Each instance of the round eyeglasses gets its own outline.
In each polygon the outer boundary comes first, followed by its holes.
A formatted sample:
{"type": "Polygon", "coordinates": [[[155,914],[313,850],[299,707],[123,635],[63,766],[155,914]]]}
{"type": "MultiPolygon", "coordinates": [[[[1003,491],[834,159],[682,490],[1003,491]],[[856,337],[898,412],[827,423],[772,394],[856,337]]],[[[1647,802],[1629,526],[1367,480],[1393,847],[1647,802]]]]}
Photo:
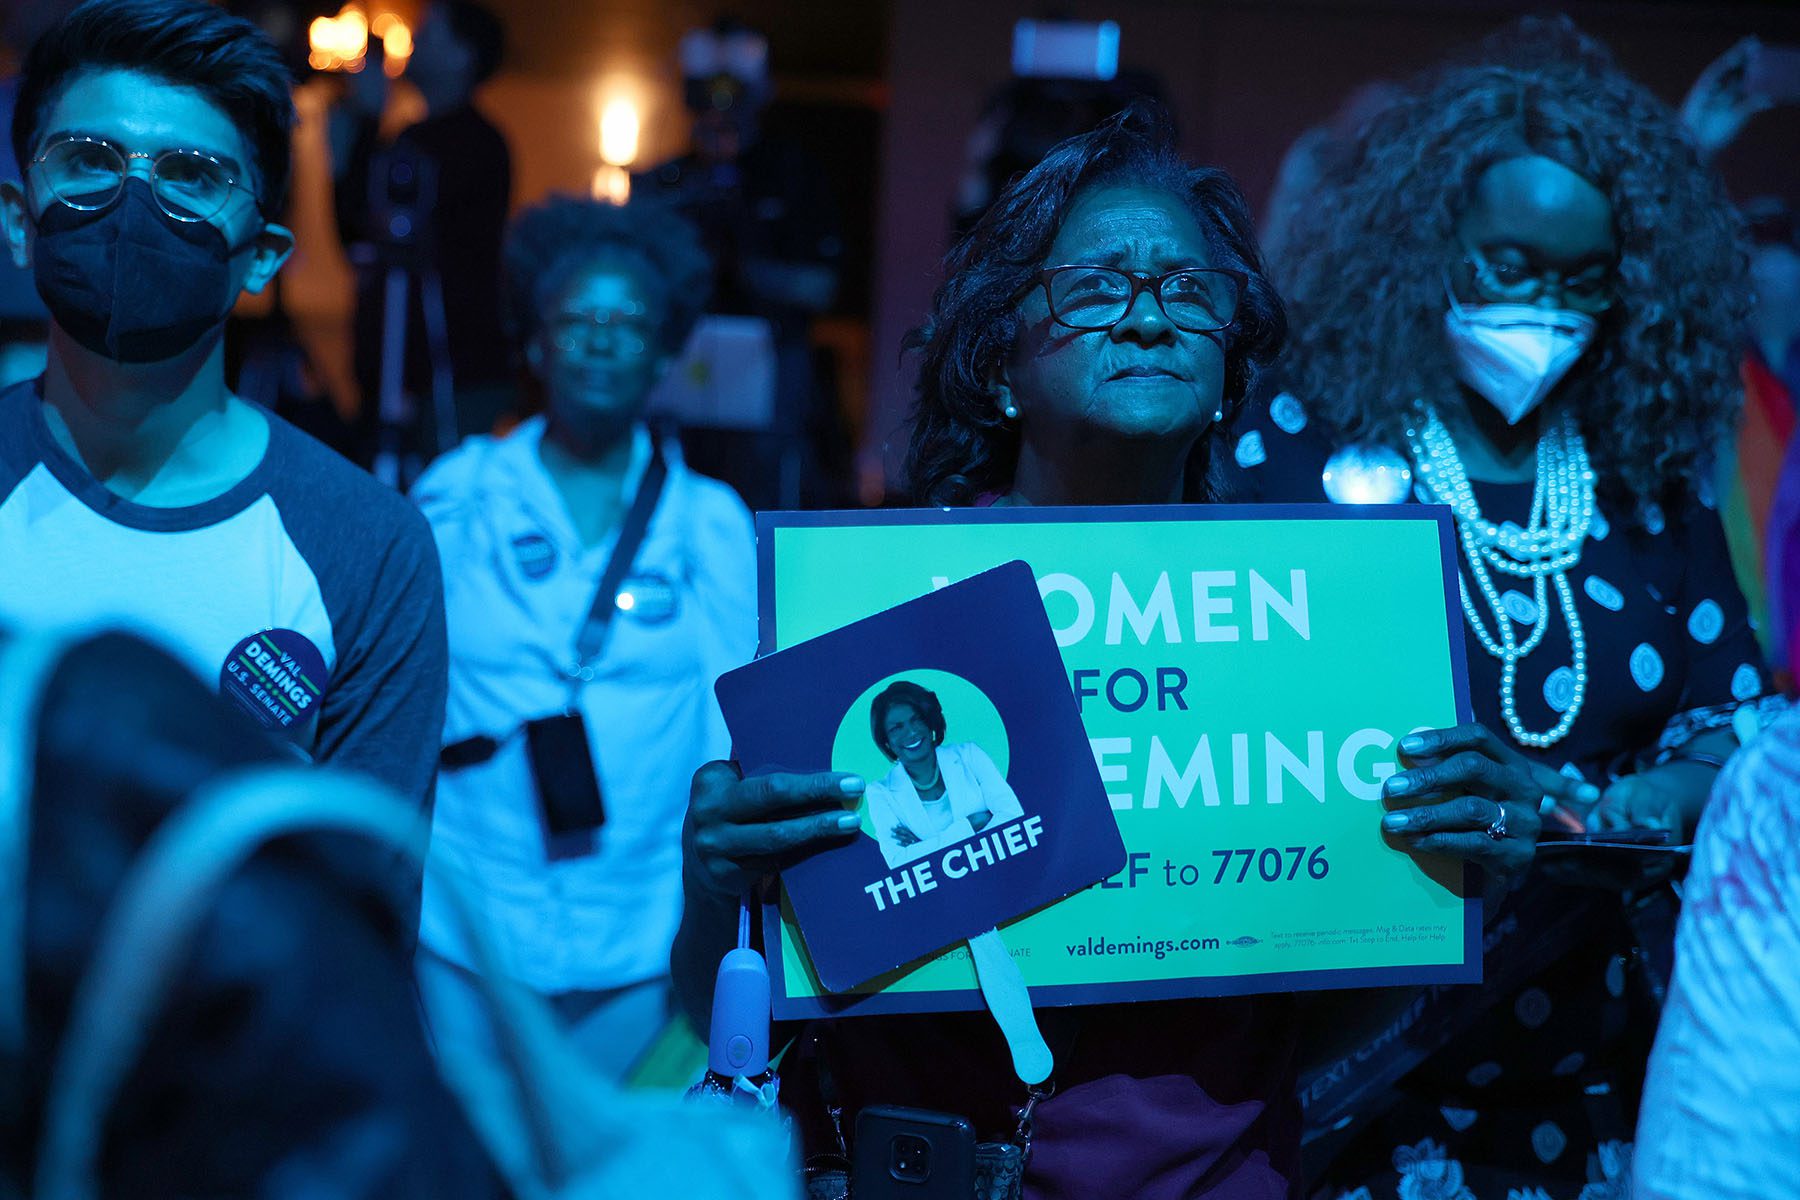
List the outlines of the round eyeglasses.
{"type": "Polygon", "coordinates": [[[1250,278],[1245,272],[1214,268],[1182,269],[1155,276],[1104,266],[1066,265],[1042,270],[1034,281],[1044,289],[1052,319],[1065,327],[1083,331],[1108,330],[1125,318],[1141,293],[1150,292],[1171,324],[1188,333],[1213,333],[1230,327],[1250,278]]]}
{"type": "Polygon", "coordinates": [[[604,348],[607,353],[630,357],[643,354],[648,348],[650,340],[648,325],[635,310],[621,313],[601,311],[595,312],[569,311],[554,315],[547,323],[552,345],[566,353],[584,351],[597,346],[604,348]]]}
{"type": "Polygon", "coordinates": [[[1552,290],[1565,308],[1596,316],[1610,309],[1616,301],[1613,270],[1609,267],[1596,265],[1570,275],[1542,271],[1514,262],[1492,260],[1473,247],[1467,247],[1463,263],[1470,273],[1471,290],[1479,300],[1491,303],[1534,303],[1552,290]]]}
{"type": "Polygon", "coordinates": [[[45,186],[60,203],[84,212],[109,208],[122,192],[133,159],[150,159],[150,188],[159,208],[171,218],[183,222],[207,221],[224,209],[234,188],[256,197],[252,191],[234,178],[223,162],[198,150],[171,149],[156,155],[139,152],[124,152],[102,140],[78,136],[51,143],[31,162],[45,186]]]}

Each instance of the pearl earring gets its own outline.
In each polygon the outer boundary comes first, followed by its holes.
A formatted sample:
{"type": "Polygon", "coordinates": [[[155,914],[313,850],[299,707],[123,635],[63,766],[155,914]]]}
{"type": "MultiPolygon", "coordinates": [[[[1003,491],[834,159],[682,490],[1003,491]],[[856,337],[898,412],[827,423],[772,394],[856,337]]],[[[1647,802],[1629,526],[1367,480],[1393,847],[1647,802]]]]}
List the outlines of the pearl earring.
{"type": "Polygon", "coordinates": [[[1003,417],[1008,420],[1017,420],[1020,415],[1019,411],[1015,404],[1009,400],[1002,410],[1003,417]]]}
{"type": "Polygon", "coordinates": [[[1213,418],[1215,424],[1222,422],[1223,416],[1222,406],[1215,410],[1213,418]]]}

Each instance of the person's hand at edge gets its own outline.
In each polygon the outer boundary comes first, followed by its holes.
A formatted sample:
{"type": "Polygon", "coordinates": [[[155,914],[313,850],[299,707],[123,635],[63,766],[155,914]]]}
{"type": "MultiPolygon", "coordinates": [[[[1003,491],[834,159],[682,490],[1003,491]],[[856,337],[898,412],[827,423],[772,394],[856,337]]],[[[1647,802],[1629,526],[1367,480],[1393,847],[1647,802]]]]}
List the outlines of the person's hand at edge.
{"type": "Polygon", "coordinates": [[[1734,140],[1751,117],[1774,106],[1773,100],[1749,91],[1750,69],[1760,44],[1753,36],[1739,41],[1705,68],[1691,87],[1679,109],[1681,122],[1702,158],[1708,160],[1734,140]]]}

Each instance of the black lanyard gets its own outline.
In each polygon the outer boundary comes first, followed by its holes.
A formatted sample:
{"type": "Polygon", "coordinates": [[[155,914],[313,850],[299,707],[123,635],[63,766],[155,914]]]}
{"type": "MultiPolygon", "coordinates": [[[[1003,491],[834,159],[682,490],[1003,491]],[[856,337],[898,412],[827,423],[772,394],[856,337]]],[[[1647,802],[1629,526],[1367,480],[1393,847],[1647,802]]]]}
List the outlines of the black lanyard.
{"type": "MultiPolygon", "coordinates": [[[[621,588],[642,545],[668,476],[668,467],[660,439],[651,434],[651,457],[628,511],[577,638],[573,666],[565,671],[571,687],[570,708],[582,684],[594,679],[597,660],[605,646],[621,588]]],[[[439,766],[448,771],[483,763],[496,754],[503,739],[487,734],[477,734],[442,747],[439,766]]]]}
{"type": "Polygon", "coordinates": [[[652,436],[651,458],[632,502],[577,639],[574,669],[569,673],[577,683],[592,679],[593,665],[603,649],[617,605],[619,591],[628,575],[646,534],[667,477],[667,466],[660,440],[652,436]]]}

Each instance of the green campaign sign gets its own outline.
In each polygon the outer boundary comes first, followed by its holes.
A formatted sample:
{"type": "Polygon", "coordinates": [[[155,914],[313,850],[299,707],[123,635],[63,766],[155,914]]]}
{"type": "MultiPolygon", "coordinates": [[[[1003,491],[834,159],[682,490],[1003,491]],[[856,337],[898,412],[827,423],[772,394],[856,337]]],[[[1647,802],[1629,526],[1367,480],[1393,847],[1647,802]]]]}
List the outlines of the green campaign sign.
{"type": "MultiPolygon", "coordinates": [[[[1431,507],[1174,506],[1118,509],[987,509],[852,513],[772,513],[759,516],[762,651],[780,650],[1018,558],[1031,565],[1128,857],[1120,874],[1002,928],[1037,1004],[1070,1004],[1338,987],[1478,981],[1479,901],[1467,898],[1460,863],[1414,859],[1382,837],[1380,791],[1401,737],[1414,729],[1455,725],[1467,715],[1453,530],[1445,510],[1431,507]]],[[[778,899],[764,908],[778,1017],[981,1008],[966,946],[911,965],[848,993],[828,993],[814,975],[791,911],[778,899]]],[[[1011,761],[1032,753],[1029,731],[1012,730],[1011,761]]],[[[867,772],[861,760],[828,766],[867,772]]]]}

